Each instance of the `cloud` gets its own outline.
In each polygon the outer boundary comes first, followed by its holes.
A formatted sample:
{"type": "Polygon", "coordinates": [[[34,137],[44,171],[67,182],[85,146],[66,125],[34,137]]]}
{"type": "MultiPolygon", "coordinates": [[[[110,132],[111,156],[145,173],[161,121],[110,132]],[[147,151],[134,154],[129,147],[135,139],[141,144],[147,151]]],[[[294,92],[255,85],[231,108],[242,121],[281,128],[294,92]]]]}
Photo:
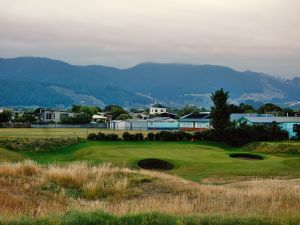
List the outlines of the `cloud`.
{"type": "Polygon", "coordinates": [[[282,76],[300,76],[300,15],[298,11],[300,4],[299,0],[288,0],[284,1],[274,0],[153,0],[108,0],[43,0],[0,0],[0,57],[9,57],[27,55],[44,56],[61,59],[75,64],[101,64],[122,67],[127,67],[145,61],[194,63],[205,64],[219,64],[229,66],[241,70],[249,69],[282,76]]]}

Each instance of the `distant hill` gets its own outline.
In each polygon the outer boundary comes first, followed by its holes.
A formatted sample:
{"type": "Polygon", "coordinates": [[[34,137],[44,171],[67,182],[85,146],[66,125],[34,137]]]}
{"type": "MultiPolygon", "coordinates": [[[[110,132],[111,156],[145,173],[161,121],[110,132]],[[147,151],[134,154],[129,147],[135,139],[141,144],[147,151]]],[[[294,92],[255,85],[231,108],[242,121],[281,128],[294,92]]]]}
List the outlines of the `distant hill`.
{"type": "Polygon", "coordinates": [[[21,57],[10,59],[0,59],[0,106],[34,105],[45,106],[69,106],[73,103],[95,105],[118,104],[124,106],[136,106],[149,104],[158,101],[168,105],[192,104],[207,107],[210,103],[209,94],[220,87],[230,92],[232,102],[273,102],[283,104],[290,102],[300,102],[300,78],[295,78],[291,80],[284,80],[260,73],[248,71],[244,72],[239,72],[227,67],[206,65],[143,63],[131,68],[125,69],[94,65],[86,66],[78,66],[59,61],[46,58],[30,57],[21,57]]]}

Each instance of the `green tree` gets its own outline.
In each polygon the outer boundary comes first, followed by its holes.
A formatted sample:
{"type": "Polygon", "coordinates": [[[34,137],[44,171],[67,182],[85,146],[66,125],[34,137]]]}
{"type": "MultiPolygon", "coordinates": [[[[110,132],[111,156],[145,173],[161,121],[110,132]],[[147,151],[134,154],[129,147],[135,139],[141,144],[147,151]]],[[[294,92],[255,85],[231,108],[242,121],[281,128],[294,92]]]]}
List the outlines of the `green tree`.
{"type": "Polygon", "coordinates": [[[228,92],[224,92],[223,88],[221,89],[216,91],[211,95],[211,99],[213,103],[211,107],[211,124],[214,129],[217,138],[222,140],[224,136],[224,130],[231,125],[230,120],[230,115],[229,106],[227,102],[229,98],[229,94],[228,92]]]}
{"type": "Polygon", "coordinates": [[[239,107],[237,105],[233,104],[229,104],[229,107],[228,105],[230,113],[241,113],[241,111],[239,107]]]}
{"type": "Polygon", "coordinates": [[[10,121],[12,116],[12,112],[9,110],[2,110],[4,111],[0,113],[0,122],[5,123],[5,122],[9,122],[10,121]]]}
{"type": "Polygon", "coordinates": [[[181,110],[180,108],[179,114],[180,116],[184,116],[194,112],[199,112],[200,110],[198,107],[190,105],[188,105],[184,106],[181,110]]]}
{"type": "Polygon", "coordinates": [[[253,108],[254,107],[248,104],[242,103],[239,105],[239,109],[240,113],[254,113],[257,111],[253,108]]]}
{"type": "Polygon", "coordinates": [[[128,114],[122,114],[120,115],[115,119],[119,120],[123,120],[132,119],[132,117],[128,114]]]}
{"type": "Polygon", "coordinates": [[[271,103],[267,103],[265,104],[260,107],[259,106],[258,113],[276,113],[274,114],[281,113],[283,111],[282,108],[275,104],[271,103]]]}
{"type": "Polygon", "coordinates": [[[96,113],[101,112],[101,109],[99,107],[93,106],[85,106],[77,105],[73,105],[71,111],[77,114],[78,113],[83,113],[87,114],[91,117],[93,116],[91,115],[98,114],[96,113]]]}
{"type": "Polygon", "coordinates": [[[108,113],[111,117],[113,120],[118,118],[119,116],[123,114],[127,114],[128,116],[128,112],[124,109],[121,107],[117,105],[109,105],[105,107],[104,111],[108,113]]]}
{"type": "Polygon", "coordinates": [[[35,116],[34,118],[33,114],[27,114],[23,113],[25,114],[20,115],[15,118],[15,122],[24,122],[22,123],[27,122],[31,122],[31,123],[36,121],[35,116]]]}

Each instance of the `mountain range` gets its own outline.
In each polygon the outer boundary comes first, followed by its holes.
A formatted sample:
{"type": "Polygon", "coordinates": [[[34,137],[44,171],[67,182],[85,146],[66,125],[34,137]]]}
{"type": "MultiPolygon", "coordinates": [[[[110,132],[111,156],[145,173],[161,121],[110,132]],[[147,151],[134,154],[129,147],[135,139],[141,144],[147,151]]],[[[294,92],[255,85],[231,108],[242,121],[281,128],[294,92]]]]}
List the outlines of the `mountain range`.
{"type": "Polygon", "coordinates": [[[261,73],[248,71],[239,72],[227,67],[211,65],[205,65],[146,63],[142,63],[127,69],[121,69],[97,65],[79,66],[52,59],[37,57],[17,57],[19,58],[0,59],[0,107],[23,107],[36,106],[51,107],[68,107],[73,104],[97,105],[101,107],[108,104],[116,104],[128,107],[148,105],[155,102],[159,102],[171,106],[181,106],[187,104],[191,104],[203,107],[210,106],[210,94],[217,89],[222,88],[230,92],[230,100],[236,103],[245,102],[255,104],[271,102],[283,105],[288,105],[298,106],[300,99],[300,78],[282,79],[261,73]]]}

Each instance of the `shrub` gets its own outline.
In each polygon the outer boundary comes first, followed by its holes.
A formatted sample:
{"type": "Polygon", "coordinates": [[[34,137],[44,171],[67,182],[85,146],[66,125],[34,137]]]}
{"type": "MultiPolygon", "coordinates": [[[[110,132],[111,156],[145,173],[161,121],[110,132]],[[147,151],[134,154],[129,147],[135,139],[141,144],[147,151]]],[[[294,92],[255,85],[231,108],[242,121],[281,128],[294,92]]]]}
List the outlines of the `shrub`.
{"type": "Polygon", "coordinates": [[[124,132],[122,136],[125,141],[143,141],[144,139],[144,138],[143,134],[139,133],[133,134],[127,133],[129,132],[124,132]]]}
{"type": "Polygon", "coordinates": [[[106,135],[104,133],[100,132],[97,134],[97,140],[106,140],[106,135]]]}
{"type": "Polygon", "coordinates": [[[204,137],[203,132],[198,132],[200,131],[196,132],[193,134],[193,137],[196,142],[197,141],[203,140],[203,135],[204,137]]]}
{"type": "Polygon", "coordinates": [[[153,141],[155,140],[155,134],[151,132],[149,134],[148,132],[147,138],[148,140],[153,141]]]}
{"type": "Polygon", "coordinates": [[[122,136],[122,138],[126,141],[130,141],[131,139],[131,134],[128,132],[124,132],[122,136]]]}
{"type": "Polygon", "coordinates": [[[116,134],[106,134],[105,139],[107,141],[118,141],[119,139],[118,135],[116,134]]]}
{"type": "Polygon", "coordinates": [[[98,136],[94,133],[90,133],[87,137],[88,140],[97,140],[98,136]]]}
{"type": "Polygon", "coordinates": [[[144,137],[142,133],[137,133],[133,136],[135,136],[135,140],[138,141],[143,141],[144,139],[144,137]]]}

